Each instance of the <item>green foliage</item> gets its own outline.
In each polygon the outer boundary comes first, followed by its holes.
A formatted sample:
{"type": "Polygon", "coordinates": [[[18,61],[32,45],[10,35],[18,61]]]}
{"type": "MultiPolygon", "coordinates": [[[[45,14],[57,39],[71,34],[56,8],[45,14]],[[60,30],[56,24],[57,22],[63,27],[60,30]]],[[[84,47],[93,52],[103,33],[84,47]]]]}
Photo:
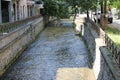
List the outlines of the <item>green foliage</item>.
{"type": "Polygon", "coordinates": [[[82,9],[85,10],[91,10],[97,7],[97,0],[80,0],[82,1],[81,6],[82,9]]]}
{"type": "Polygon", "coordinates": [[[112,0],[114,1],[111,0],[110,2],[113,7],[120,9],[120,0],[112,0]]]}
{"type": "MultiPolygon", "coordinates": [[[[66,0],[66,2],[68,2],[71,7],[72,5],[72,10],[75,15],[76,15],[79,9],[84,12],[87,12],[87,15],[89,10],[93,10],[94,9],[95,10],[96,9],[98,0],[66,0]]],[[[89,17],[88,14],[87,16],[89,17]]],[[[74,15],[74,17],[75,17],[75,16],[74,15]]]]}
{"type": "Polygon", "coordinates": [[[54,0],[43,0],[44,2],[44,14],[50,16],[56,16],[55,12],[56,13],[58,13],[58,6],[54,0]]]}
{"type": "Polygon", "coordinates": [[[61,4],[59,1],[58,5],[59,5],[58,13],[59,11],[58,16],[58,17],[63,18],[67,18],[71,15],[68,14],[70,13],[69,9],[69,5],[65,2],[61,2],[61,4]]]}
{"type": "Polygon", "coordinates": [[[97,5],[98,0],[43,0],[44,2],[44,15],[53,16],[55,16],[59,18],[68,17],[71,15],[69,14],[77,14],[78,10],[81,9],[83,11],[87,11],[93,9],[94,9],[98,6],[97,5]]]}
{"type": "Polygon", "coordinates": [[[119,19],[120,17],[120,0],[113,0],[115,1],[111,2],[112,7],[114,7],[118,9],[119,10],[118,15],[119,19]]]}
{"type": "Polygon", "coordinates": [[[69,17],[69,13],[68,9],[69,11],[68,7],[69,8],[67,3],[63,0],[43,0],[44,2],[44,15],[53,16],[57,17],[58,18],[64,18],[69,17]]]}
{"type": "Polygon", "coordinates": [[[120,47],[120,36],[119,38],[120,34],[120,31],[118,29],[112,28],[109,26],[106,30],[107,33],[110,38],[120,47]]]}

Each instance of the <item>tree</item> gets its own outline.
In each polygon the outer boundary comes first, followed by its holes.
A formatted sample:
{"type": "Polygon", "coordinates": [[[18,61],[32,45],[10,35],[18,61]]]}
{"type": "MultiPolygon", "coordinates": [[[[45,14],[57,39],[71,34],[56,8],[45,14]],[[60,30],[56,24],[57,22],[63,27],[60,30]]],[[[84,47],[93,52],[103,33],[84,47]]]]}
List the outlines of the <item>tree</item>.
{"type": "Polygon", "coordinates": [[[68,5],[64,0],[43,0],[44,2],[44,15],[57,17],[58,18],[68,17],[69,16],[68,5]]]}
{"type": "Polygon", "coordinates": [[[108,20],[106,16],[107,12],[107,1],[109,0],[99,0],[99,3],[101,7],[101,14],[100,21],[100,25],[103,30],[107,28],[108,20]]]}
{"type": "Polygon", "coordinates": [[[114,0],[111,5],[113,5],[111,6],[117,8],[119,12],[118,11],[118,16],[120,19],[120,0],[114,0]]]}
{"type": "Polygon", "coordinates": [[[87,12],[87,16],[89,19],[89,10],[94,9],[97,7],[97,1],[99,0],[43,0],[44,2],[44,15],[52,16],[56,16],[58,18],[62,18],[67,16],[68,17],[70,13],[70,10],[74,15],[75,13],[74,20],[77,13],[79,8],[83,11],[87,12]],[[71,10],[68,9],[71,8],[71,10]]]}
{"type": "Polygon", "coordinates": [[[44,15],[52,16],[56,16],[56,15],[58,12],[58,4],[57,6],[56,1],[52,0],[43,0],[44,2],[44,15]]]}
{"type": "Polygon", "coordinates": [[[101,18],[100,22],[102,29],[106,29],[108,25],[108,18],[105,16],[108,14],[108,10],[111,11],[110,6],[112,4],[116,2],[117,1],[119,1],[120,3],[120,0],[99,0],[101,7],[101,18]]]}
{"type": "Polygon", "coordinates": [[[80,7],[87,12],[87,18],[89,18],[89,10],[92,10],[96,8],[97,6],[97,2],[99,1],[95,0],[81,0],[83,3],[82,2],[80,7]]]}
{"type": "Polygon", "coordinates": [[[72,9],[75,9],[74,13],[76,14],[76,11],[80,6],[81,10],[87,12],[87,18],[89,18],[89,10],[93,9],[97,7],[97,1],[99,0],[66,0],[72,7],[72,9]]]}

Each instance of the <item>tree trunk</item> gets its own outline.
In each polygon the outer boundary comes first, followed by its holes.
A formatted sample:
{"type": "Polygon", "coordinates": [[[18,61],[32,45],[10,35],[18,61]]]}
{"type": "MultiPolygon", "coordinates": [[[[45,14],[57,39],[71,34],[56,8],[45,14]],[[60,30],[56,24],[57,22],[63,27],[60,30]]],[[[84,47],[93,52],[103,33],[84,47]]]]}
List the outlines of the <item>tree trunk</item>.
{"type": "Polygon", "coordinates": [[[104,3],[104,13],[107,14],[107,0],[105,0],[104,3]]]}
{"type": "Polygon", "coordinates": [[[107,11],[107,2],[108,1],[104,0],[104,3],[103,0],[102,0],[101,5],[101,14],[100,23],[101,27],[103,30],[107,29],[108,23],[108,18],[106,17],[107,11]]]}
{"type": "Polygon", "coordinates": [[[73,20],[74,22],[76,18],[76,16],[78,14],[75,13],[73,20]]]}
{"type": "Polygon", "coordinates": [[[103,30],[107,29],[108,23],[108,18],[104,15],[106,14],[101,14],[100,23],[101,27],[103,30]]]}
{"type": "Polygon", "coordinates": [[[45,15],[43,19],[44,21],[44,25],[46,26],[48,24],[49,20],[49,16],[47,15],[45,15]]]}
{"type": "Polygon", "coordinates": [[[104,8],[103,5],[103,0],[101,0],[101,13],[102,15],[104,11],[103,8],[104,8]]]}
{"type": "Polygon", "coordinates": [[[120,19],[120,8],[118,14],[118,19],[120,19]]]}
{"type": "Polygon", "coordinates": [[[89,11],[87,9],[87,17],[89,20],[89,11]]]}
{"type": "Polygon", "coordinates": [[[75,10],[74,13],[75,13],[73,21],[75,21],[77,13],[77,8],[75,6],[75,10]]]}

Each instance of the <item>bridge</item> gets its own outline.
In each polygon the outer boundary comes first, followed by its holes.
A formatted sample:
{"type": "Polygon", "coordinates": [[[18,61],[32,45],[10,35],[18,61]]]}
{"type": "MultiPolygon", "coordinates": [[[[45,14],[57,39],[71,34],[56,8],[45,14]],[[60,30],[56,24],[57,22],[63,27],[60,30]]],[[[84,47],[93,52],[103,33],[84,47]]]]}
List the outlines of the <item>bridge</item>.
{"type": "Polygon", "coordinates": [[[47,23],[43,21],[43,17],[39,15],[25,20],[7,24],[3,25],[1,25],[0,30],[1,30],[0,43],[1,43],[0,48],[0,73],[1,77],[0,80],[120,80],[120,58],[118,49],[112,42],[102,29],[95,24],[90,20],[84,19],[82,18],[76,19],[75,24],[76,22],[76,26],[74,26],[73,22],[69,20],[62,20],[58,23],[55,21],[51,23],[46,27],[43,26],[47,23]],[[109,50],[113,51],[111,56],[109,50]],[[113,46],[109,45],[111,44],[115,46],[113,46]],[[7,26],[9,27],[4,27],[7,26]]]}

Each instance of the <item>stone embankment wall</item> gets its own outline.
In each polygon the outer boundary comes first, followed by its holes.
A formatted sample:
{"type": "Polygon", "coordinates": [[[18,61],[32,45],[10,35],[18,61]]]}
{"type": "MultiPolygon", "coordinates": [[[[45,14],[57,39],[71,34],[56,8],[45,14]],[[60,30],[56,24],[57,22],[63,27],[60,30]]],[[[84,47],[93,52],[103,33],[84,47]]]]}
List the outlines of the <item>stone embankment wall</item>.
{"type": "Polygon", "coordinates": [[[81,19],[81,23],[83,23],[80,27],[80,32],[85,42],[90,53],[89,56],[90,54],[91,65],[92,63],[92,68],[94,72],[96,80],[120,80],[119,72],[120,70],[117,66],[113,66],[115,65],[112,60],[109,56],[110,53],[108,51],[105,47],[106,46],[105,43],[104,37],[105,36],[101,35],[100,31],[101,33],[101,28],[98,29],[98,31],[94,29],[96,28],[94,27],[98,27],[96,24],[96,26],[91,23],[90,21],[86,21],[85,19],[81,19]]]}
{"type": "Polygon", "coordinates": [[[29,44],[33,41],[34,41],[38,34],[42,31],[44,27],[43,18],[41,17],[39,18],[38,18],[34,20],[29,22],[13,31],[1,37],[0,38],[0,77],[6,70],[7,69],[8,69],[10,65],[15,61],[13,60],[16,60],[21,53],[26,49],[24,48],[27,48],[29,44]]]}

